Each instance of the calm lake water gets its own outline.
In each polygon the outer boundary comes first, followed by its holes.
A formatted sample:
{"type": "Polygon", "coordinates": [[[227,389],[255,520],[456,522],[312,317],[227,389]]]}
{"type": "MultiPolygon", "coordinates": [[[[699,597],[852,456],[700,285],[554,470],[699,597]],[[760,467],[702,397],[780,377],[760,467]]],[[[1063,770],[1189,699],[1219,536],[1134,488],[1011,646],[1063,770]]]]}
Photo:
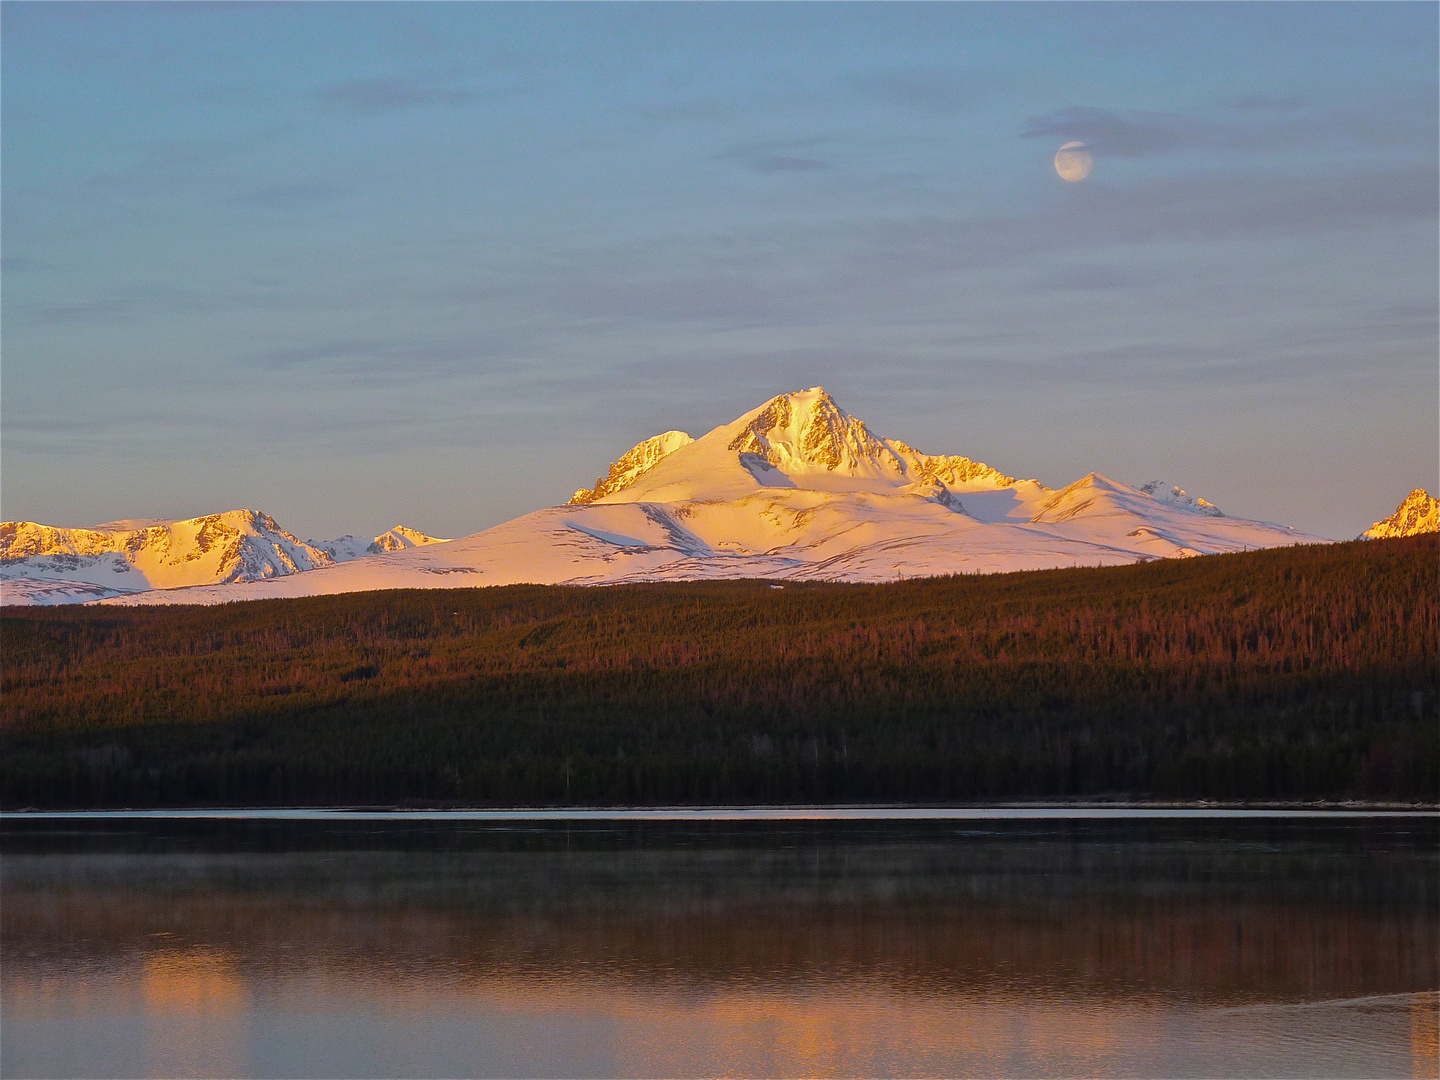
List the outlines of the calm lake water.
{"type": "Polygon", "coordinates": [[[0,820],[0,1068],[5,1077],[774,1076],[1436,1076],[1440,963],[1440,822],[1435,817],[1337,818],[1154,817],[915,820],[457,820],[446,818],[45,818],[11,815],[0,820]]]}

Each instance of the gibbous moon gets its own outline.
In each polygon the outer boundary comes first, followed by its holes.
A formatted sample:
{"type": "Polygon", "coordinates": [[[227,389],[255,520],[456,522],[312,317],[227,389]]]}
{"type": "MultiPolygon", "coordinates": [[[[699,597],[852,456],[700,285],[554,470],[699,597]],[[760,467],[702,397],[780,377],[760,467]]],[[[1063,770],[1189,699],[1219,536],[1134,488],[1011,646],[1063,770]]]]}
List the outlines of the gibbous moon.
{"type": "Polygon", "coordinates": [[[1057,174],[1066,182],[1078,182],[1088,177],[1093,167],[1093,155],[1083,142],[1073,141],[1063,145],[1056,154],[1054,163],[1057,174]]]}

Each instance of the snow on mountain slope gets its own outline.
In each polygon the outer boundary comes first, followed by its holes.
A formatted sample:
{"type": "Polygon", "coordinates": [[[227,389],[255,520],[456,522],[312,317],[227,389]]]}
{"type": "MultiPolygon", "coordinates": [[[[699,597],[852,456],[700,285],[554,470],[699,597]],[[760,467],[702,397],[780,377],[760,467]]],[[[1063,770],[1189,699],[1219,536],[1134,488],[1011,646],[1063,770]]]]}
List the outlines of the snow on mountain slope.
{"type": "Polygon", "coordinates": [[[369,541],[348,534],[333,540],[323,541],[309,540],[309,544],[327,553],[334,562],[344,562],[374,554],[440,543],[448,543],[449,539],[433,537],[402,525],[397,525],[369,541]]]}
{"type": "Polygon", "coordinates": [[[374,541],[347,534],[337,538],[323,541],[311,539],[306,542],[312,546],[325,552],[336,563],[345,562],[371,554],[369,549],[374,541]]]}
{"type": "Polygon", "coordinates": [[[632,581],[754,578],[880,581],[909,577],[1126,563],[1324,540],[1278,525],[1226,517],[1211,505],[1165,483],[1136,488],[1093,473],[1058,491],[1012,477],[966,457],[925,455],[904,443],[876,436],[818,387],[777,398],[696,440],[676,431],[648,440],[620,459],[593,489],[583,489],[565,506],[539,510],[483,532],[444,543],[379,554],[290,576],[112,598],[101,603],[214,603],[232,600],[402,588],[434,588],[532,583],[602,584],[632,581]]]}
{"type": "Polygon", "coordinates": [[[1394,538],[1440,531],[1440,501],[1421,488],[1413,490],[1399,505],[1395,513],[1388,518],[1376,522],[1356,539],[1394,538]]]}
{"type": "Polygon", "coordinates": [[[142,523],[125,521],[88,529],[55,528],[31,522],[0,522],[0,597],[5,604],[73,602],[69,589],[112,594],[207,584],[245,582],[306,571],[333,563],[331,556],[284,531],[270,516],[255,510],[237,510],[193,519],[142,523]]]}
{"type": "Polygon", "coordinates": [[[0,579],[0,606],[12,607],[23,606],[48,606],[80,603],[117,596],[130,595],[131,590],[111,588],[101,585],[69,580],[45,580],[25,578],[0,579]]]}

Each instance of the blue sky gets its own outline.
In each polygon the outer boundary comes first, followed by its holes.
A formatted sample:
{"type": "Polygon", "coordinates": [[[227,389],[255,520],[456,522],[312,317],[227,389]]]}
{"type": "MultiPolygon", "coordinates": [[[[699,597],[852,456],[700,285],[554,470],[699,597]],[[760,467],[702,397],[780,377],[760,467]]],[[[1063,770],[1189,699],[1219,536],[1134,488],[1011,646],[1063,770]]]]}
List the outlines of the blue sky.
{"type": "Polygon", "coordinates": [[[1437,290],[1437,7],[1432,4],[402,4],[3,4],[3,400],[3,516],[70,525],[258,506],[304,537],[376,532],[397,522],[456,536],[565,499],[641,438],[675,426],[697,435],[782,392],[821,383],[876,432],[1060,486],[1093,469],[1135,483],[1164,476],[1234,512],[1346,538],[1388,512],[1412,486],[1437,486],[1437,290]],[[1095,150],[1093,175],[1066,185],[1050,162],[1072,138],[1095,150]]]}

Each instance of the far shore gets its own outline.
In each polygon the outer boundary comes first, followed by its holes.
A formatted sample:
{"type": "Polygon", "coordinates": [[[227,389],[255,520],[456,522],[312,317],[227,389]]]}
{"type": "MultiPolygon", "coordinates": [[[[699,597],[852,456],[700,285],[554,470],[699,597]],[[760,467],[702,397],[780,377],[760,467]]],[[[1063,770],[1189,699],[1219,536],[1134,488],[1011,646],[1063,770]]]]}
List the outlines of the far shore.
{"type": "Polygon", "coordinates": [[[1440,815],[1440,803],[1345,801],[1332,802],[1092,801],[1078,802],[1041,801],[1018,803],[939,806],[880,805],[839,805],[543,807],[389,806],[199,807],[39,810],[30,807],[0,811],[0,819],[123,819],[374,820],[445,821],[901,821],[1163,818],[1334,818],[1368,816],[1426,817],[1440,815]]]}

